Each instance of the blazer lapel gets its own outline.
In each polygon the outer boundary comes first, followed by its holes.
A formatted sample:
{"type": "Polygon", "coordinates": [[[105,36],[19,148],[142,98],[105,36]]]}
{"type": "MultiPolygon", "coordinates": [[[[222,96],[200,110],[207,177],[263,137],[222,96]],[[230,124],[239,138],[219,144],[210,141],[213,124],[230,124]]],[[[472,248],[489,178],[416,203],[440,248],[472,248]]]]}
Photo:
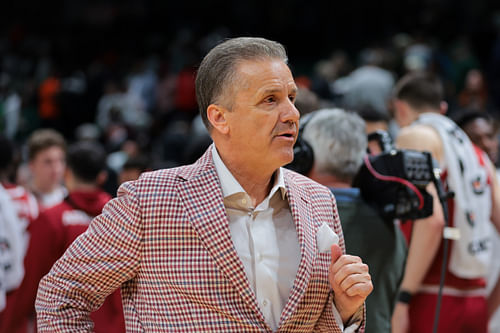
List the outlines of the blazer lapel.
{"type": "Polygon", "coordinates": [[[308,200],[309,196],[305,193],[304,189],[294,182],[290,181],[289,182],[285,172],[285,180],[289,204],[297,232],[298,239],[300,244],[301,256],[300,262],[294,283],[287,303],[282,312],[280,320],[280,324],[284,322],[294,313],[297,306],[304,295],[307,288],[312,269],[313,264],[317,254],[316,238],[315,235],[317,227],[312,219],[312,209],[308,200]]]}
{"type": "Polygon", "coordinates": [[[190,218],[190,222],[199,235],[201,241],[223,275],[232,283],[243,299],[257,315],[260,323],[264,323],[265,319],[258,306],[255,295],[249,283],[241,261],[234,247],[230,233],[229,224],[224,205],[220,185],[209,148],[207,152],[200,160],[201,165],[199,173],[193,173],[186,177],[180,175],[184,180],[179,183],[178,188],[180,197],[190,218]]]}

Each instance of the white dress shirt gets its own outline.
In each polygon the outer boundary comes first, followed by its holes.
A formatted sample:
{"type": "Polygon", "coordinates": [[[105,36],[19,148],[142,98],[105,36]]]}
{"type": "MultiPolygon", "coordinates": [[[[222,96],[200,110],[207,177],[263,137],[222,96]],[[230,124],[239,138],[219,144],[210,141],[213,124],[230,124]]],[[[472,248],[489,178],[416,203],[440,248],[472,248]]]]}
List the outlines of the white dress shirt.
{"type": "MultiPolygon", "coordinates": [[[[274,176],[274,184],[268,196],[256,207],[252,207],[252,200],[227,168],[221,159],[214,145],[212,153],[215,166],[221,184],[232,240],[239,257],[243,264],[249,282],[256,296],[258,304],[265,318],[267,324],[274,330],[278,329],[281,313],[287,303],[291,288],[292,288],[301,258],[300,248],[295,226],[286,196],[286,190],[283,175],[281,169],[277,170],[274,176]]],[[[343,324],[340,315],[334,305],[334,315],[339,326],[343,330],[343,324]]],[[[359,325],[353,325],[344,332],[353,332],[359,325]]]]}
{"type": "Polygon", "coordinates": [[[275,176],[275,182],[268,196],[256,207],[252,207],[252,200],[223,163],[214,146],[213,154],[214,163],[221,183],[225,206],[229,221],[229,227],[235,248],[242,262],[247,276],[267,323],[273,330],[277,329],[282,311],[288,299],[297,272],[301,257],[299,243],[295,227],[287,201],[285,197],[286,193],[283,176],[279,169],[275,176]]]}

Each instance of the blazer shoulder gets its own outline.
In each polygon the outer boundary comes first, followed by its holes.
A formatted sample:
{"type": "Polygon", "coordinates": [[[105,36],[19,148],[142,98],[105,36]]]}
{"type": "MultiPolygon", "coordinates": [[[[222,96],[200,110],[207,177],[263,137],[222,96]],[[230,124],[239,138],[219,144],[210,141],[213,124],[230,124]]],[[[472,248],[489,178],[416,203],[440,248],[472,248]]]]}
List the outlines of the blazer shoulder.
{"type": "Polygon", "coordinates": [[[141,181],[146,182],[154,180],[159,180],[163,179],[165,180],[175,178],[177,177],[180,171],[179,169],[186,168],[184,167],[174,167],[176,168],[161,169],[153,171],[150,171],[142,173],[138,180],[141,181]]]}
{"type": "Polygon", "coordinates": [[[155,171],[144,172],[135,183],[136,186],[139,187],[153,183],[161,184],[165,184],[177,182],[186,177],[183,175],[194,173],[193,165],[189,165],[187,166],[183,166],[172,168],[155,170],[155,171]]]}

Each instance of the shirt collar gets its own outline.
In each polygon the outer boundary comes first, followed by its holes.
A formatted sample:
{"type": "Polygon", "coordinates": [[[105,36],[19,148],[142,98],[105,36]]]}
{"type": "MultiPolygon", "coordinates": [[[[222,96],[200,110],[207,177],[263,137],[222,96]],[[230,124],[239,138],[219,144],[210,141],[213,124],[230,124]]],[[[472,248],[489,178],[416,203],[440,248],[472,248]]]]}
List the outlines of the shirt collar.
{"type": "MultiPolygon", "coordinates": [[[[246,193],[245,191],[232,174],[226,166],[222,160],[214,144],[212,147],[212,156],[216,171],[220,181],[223,194],[224,199],[225,198],[237,193],[246,193]]],[[[274,175],[274,184],[270,192],[269,197],[272,197],[276,191],[280,190],[282,199],[284,200],[286,196],[286,190],[283,173],[280,167],[276,171],[274,175]]]]}

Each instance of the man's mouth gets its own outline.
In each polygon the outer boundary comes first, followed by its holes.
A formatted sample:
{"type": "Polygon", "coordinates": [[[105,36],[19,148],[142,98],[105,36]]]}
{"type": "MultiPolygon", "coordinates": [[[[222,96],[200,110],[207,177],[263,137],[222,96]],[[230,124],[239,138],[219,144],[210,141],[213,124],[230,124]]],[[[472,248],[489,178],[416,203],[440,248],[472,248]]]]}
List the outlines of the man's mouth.
{"type": "Polygon", "coordinates": [[[277,137],[285,138],[289,140],[294,140],[296,136],[296,132],[291,130],[292,131],[283,132],[277,135],[277,137]]]}

